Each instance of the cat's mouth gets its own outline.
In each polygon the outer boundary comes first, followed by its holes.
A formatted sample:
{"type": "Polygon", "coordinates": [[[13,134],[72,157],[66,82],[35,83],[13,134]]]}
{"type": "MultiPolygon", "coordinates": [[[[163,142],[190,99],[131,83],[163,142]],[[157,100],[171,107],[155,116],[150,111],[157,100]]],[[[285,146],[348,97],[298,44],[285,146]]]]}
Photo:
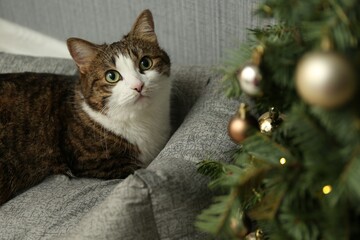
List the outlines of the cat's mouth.
{"type": "Polygon", "coordinates": [[[136,97],[135,103],[136,102],[145,101],[150,98],[148,97],[150,96],[145,95],[142,93],[138,93],[136,97]]]}

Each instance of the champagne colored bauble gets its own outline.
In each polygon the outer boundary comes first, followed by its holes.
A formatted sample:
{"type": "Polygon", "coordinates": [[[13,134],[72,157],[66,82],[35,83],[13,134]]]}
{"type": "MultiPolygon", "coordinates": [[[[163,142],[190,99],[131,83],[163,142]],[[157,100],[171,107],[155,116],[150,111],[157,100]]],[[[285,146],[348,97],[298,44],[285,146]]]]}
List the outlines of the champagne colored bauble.
{"type": "Polygon", "coordinates": [[[254,97],[261,96],[262,94],[262,90],[260,86],[260,85],[262,78],[259,67],[253,64],[249,64],[244,66],[238,74],[237,77],[241,88],[243,92],[250,96],[254,97]]]}
{"type": "Polygon", "coordinates": [[[236,143],[240,143],[247,138],[248,134],[249,131],[252,126],[250,124],[246,119],[243,119],[238,116],[234,116],[230,121],[228,127],[228,133],[231,139],[236,143]]]}
{"type": "Polygon", "coordinates": [[[244,140],[252,133],[252,129],[257,126],[257,122],[255,118],[254,118],[247,112],[246,105],[242,103],[240,106],[238,113],[233,116],[229,122],[228,127],[228,134],[232,140],[236,143],[240,143],[244,140]]]}
{"type": "Polygon", "coordinates": [[[311,105],[326,108],[336,108],[342,106],[352,98],[356,90],[356,82],[354,70],[346,58],[339,54],[334,52],[313,52],[305,55],[300,61],[297,67],[295,78],[296,80],[296,86],[298,93],[305,102],[311,105]]]}

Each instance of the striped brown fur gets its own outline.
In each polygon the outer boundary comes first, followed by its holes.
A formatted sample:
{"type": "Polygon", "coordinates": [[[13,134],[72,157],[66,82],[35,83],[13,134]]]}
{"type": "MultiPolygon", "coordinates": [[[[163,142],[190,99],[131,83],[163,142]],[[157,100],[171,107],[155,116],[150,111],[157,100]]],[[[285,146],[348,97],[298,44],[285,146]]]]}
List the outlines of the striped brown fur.
{"type": "Polygon", "coordinates": [[[65,174],[70,170],[76,177],[93,177],[106,179],[126,177],[141,165],[137,158],[139,149],[122,138],[117,136],[106,130],[91,120],[81,109],[79,96],[75,94],[80,86],[74,77],[48,74],[30,73],[21,73],[17,74],[0,74],[0,205],[21,190],[38,183],[50,174],[65,174]]]}

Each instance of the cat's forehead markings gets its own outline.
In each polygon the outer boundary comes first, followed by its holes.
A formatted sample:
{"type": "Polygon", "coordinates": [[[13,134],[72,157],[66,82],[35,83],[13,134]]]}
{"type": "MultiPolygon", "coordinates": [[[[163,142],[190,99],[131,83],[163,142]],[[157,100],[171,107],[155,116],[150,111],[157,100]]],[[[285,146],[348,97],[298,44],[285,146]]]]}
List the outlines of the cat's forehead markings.
{"type": "Polygon", "coordinates": [[[116,61],[115,56],[112,56],[111,59],[111,63],[116,66],[116,61]]]}
{"type": "Polygon", "coordinates": [[[123,74],[126,73],[131,73],[136,72],[135,65],[133,61],[129,56],[124,56],[126,55],[119,54],[119,56],[115,57],[116,67],[119,72],[123,74]]]}
{"type": "Polygon", "coordinates": [[[136,49],[131,49],[130,52],[130,54],[136,58],[138,58],[139,57],[138,52],[136,49]]]}

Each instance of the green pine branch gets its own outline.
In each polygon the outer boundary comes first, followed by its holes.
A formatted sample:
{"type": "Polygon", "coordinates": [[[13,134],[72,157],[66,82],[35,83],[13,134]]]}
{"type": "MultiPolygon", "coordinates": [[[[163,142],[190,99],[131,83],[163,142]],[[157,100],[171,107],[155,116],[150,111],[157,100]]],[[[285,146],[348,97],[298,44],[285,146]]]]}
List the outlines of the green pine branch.
{"type": "MultiPolygon", "coordinates": [[[[251,63],[254,50],[261,45],[265,50],[259,66],[262,75],[261,88],[265,95],[257,99],[257,111],[261,113],[267,111],[271,107],[276,107],[287,116],[279,128],[274,129],[270,137],[257,132],[242,142],[242,146],[234,155],[233,164],[224,164],[217,162],[205,162],[199,167],[199,171],[211,177],[210,188],[221,188],[226,195],[217,197],[213,205],[199,216],[198,226],[201,230],[210,232],[225,239],[238,239],[242,229],[241,216],[244,212],[261,227],[270,239],[359,239],[360,209],[358,203],[360,199],[360,113],[359,106],[360,95],[356,94],[351,102],[342,108],[331,110],[307,105],[297,94],[294,77],[298,62],[305,53],[326,48],[344,55],[357,67],[360,63],[359,41],[360,37],[360,4],[355,0],[313,0],[309,1],[297,0],[264,0],[256,13],[266,17],[273,17],[278,24],[250,30],[250,36],[247,42],[230,56],[228,60],[220,70],[224,75],[224,83],[226,94],[232,97],[239,97],[242,93],[237,76],[245,64],[251,63]]],[[[360,70],[356,69],[358,77],[360,70]]]]}
{"type": "Polygon", "coordinates": [[[203,160],[197,164],[198,166],[197,171],[202,174],[211,178],[211,180],[215,180],[219,178],[221,175],[225,174],[225,171],[224,164],[220,162],[216,161],[207,160],[203,160]]]}
{"type": "Polygon", "coordinates": [[[231,225],[231,216],[233,216],[237,219],[236,217],[238,214],[240,207],[240,203],[238,199],[238,192],[234,190],[229,195],[219,196],[215,197],[213,203],[209,208],[204,210],[197,218],[196,227],[202,230],[210,233],[216,236],[221,237],[224,239],[234,239],[235,237],[230,227],[231,225]]]}

